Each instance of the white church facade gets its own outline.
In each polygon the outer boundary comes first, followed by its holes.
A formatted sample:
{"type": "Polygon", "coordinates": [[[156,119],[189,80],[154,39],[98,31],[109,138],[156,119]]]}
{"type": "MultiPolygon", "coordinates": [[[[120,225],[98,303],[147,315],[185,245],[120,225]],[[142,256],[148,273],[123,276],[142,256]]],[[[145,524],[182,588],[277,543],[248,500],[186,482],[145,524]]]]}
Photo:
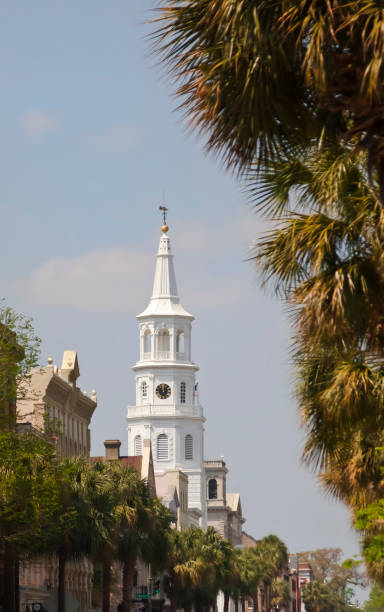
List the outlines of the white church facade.
{"type": "Polygon", "coordinates": [[[198,398],[196,378],[198,367],[192,360],[191,347],[193,317],[181,304],[178,292],[168,229],[164,222],[157,253],[152,296],[147,307],[137,318],[139,329],[139,359],[133,367],[136,383],[136,405],[128,407],[127,415],[128,435],[128,455],[141,455],[144,440],[151,440],[155,477],[159,483],[167,476],[178,471],[186,475],[188,480],[188,524],[206,527],[211,524],[235,545],[240,545],[239,531],[243,523],[240,500],[233,508],[233,495],[226,495],[225,480],[227,470],[220,470],[217,474],[205,468],[213,462],[206,462],[204,452],[204,412],[198,398]],[[234,522],[238,526],[236,530],[229,526],[234,522]],[[217,500],[217,491],[222,492],[217,500]],[[229,537],[236,532],[236,537],[229,537]]]}

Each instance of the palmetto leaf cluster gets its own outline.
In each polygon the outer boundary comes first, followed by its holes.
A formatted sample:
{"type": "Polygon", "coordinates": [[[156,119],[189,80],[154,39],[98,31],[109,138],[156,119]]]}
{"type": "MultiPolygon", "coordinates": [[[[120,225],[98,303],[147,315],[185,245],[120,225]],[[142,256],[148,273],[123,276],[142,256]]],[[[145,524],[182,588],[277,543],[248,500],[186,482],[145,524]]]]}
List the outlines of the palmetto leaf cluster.
{"type": "MultiPolygon", "coordinates": [[[[354,512],[384,497],[384,457],[381,449],[384,445],[384,278],[383,242],[384,222],[383,209],[368,179],[363,155],[352,157],[348,148],[324,142],[321,148],[314,147],[293,159],[287,157],[280,163],[267,167],[262,177],[260,191],[254,188],[250,170],[250,193],[256,205],[262,207],[273,221],[274,227],[255,245],[254,255],[266,283],[271,283],[286,302],[294,329],[293,359],[297,377],[297,394],[302,422],[306,435],[303,458],[314,470],[327,491],[347,503],[354,512]]],[[[372,576],[377,577],[379,570],[370,566],[372,576]]]]}
{"type": "Polygon", "coordinates": [[[266,281],[270,281],[287,302],[295,329],[294,359],[298,377],[298,394],[303,424],[307,433],[303,458],[318,471],[328,490],[355,506],[366,502],[382,490],[381,458],[376,448],[382,444],[384,427],[384,273],[382,247],[384,224],[382,208],[367,179],[363,158],[352,158],[347,148],[325,146],[320,149],[314,148],[295,160],[288,158],[275,168],[268,168],[264,174],[259,192],[253,194],[258,205],[265,207],[278,225],[258,243],[254,254],[266,281]]]}
{"type": "Polygon", "coordinates": [[[355,150],[364,149],[368,154],[368,166],[370,174],[375,171],[380,178],[383,174],[384,144],[384,12],[381,2],[370,0],[327,0],[162,0],[159,4],[154,44],[176,86],[176,93],[191,125],[207,136],[207,149],[216,151],[230,165],[242,170],[256,159],[259,167],[287,152],[298,153],[301,149],[321,140],[324,134],[338,141],[355,139],[355,150]]]}

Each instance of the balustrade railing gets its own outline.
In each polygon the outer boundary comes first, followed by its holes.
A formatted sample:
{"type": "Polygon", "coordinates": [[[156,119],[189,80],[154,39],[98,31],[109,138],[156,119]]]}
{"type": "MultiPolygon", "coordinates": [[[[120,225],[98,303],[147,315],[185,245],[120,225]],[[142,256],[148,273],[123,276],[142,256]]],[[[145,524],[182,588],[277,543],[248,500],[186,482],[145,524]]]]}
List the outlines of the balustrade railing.
{"type": "Polygon", "coordinates": [[[161,405],[144,404],[140,406],[129,406],[128,411],[129,417],[154,416],[171,416],[175,415],[196,416],[202,416],[202,408],[200,405],[188,404],[174,404],[161,406],[161,405]]]}

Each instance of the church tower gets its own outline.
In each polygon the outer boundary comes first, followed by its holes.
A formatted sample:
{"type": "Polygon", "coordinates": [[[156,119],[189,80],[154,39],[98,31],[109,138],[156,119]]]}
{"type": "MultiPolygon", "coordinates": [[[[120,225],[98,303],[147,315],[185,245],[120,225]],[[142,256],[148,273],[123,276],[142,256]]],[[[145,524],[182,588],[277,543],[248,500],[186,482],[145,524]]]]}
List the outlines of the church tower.
{"type": "Polygon", "coordinates": [[[157,256],[152,296],[148,306],[137,318],[139,326],[139,360],[133,368],[136,379],[136,405],[128,407],[127,419],[128,425],[128,455],[142,455],[143,440],[150,439],[152,444],[155,473],[159,475],[172,470],[180,470],[188,476],[188,512],[190,523],[206,527],[206,500],[204,466],[204,418],[202,406],[199,404],[195,377],[198,367],[191,361],[191,336],[193,316],[184,309],[179,300],[168,229],[164,218],[157,256]]]}

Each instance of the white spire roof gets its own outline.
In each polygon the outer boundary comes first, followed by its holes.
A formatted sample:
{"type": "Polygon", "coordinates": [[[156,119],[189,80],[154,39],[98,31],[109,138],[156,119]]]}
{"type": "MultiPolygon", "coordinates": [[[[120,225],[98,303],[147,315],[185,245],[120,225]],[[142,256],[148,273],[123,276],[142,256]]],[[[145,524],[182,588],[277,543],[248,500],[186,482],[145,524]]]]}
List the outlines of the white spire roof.
{"type": "Polygon", "coordinates": [[[158,252],[157,256],[155,273],[152,296],[148,307],[136,318],[142,318],[155,315],[162,316],[179,316],[186,317],[193,319],[194,317],[184,309],[180,303],[180,299],[178,295],[175,275],[173,263],[173,256],[170,245],[170,240],[167,233],[163,233],[160,239],[158,252]]]}

